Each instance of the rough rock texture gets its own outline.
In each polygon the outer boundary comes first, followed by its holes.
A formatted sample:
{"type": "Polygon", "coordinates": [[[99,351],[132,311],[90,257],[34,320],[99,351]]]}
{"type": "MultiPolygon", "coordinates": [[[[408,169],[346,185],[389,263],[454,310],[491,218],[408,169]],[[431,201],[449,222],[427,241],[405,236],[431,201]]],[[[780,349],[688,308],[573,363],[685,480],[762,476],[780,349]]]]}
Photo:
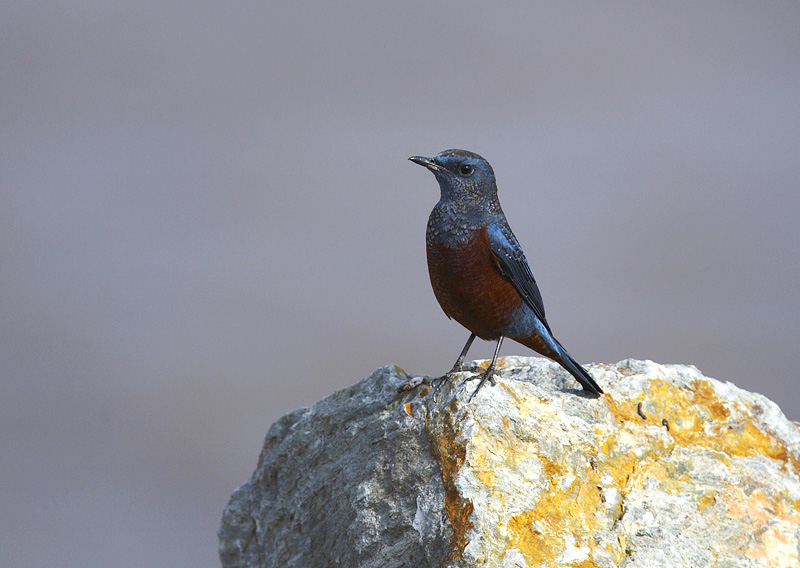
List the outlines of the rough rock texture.
{"type": "Polygon", "coordinates": [[[507,357],[501,360],[499,384],[485,388],[468,404],[477,381],[450,381],[434,395],[425,384],[403,394],[396,391],[413,378],[394,366],[383,367],[359,383],[282,418],[270,429],[254,476],[236,490],[224,514],[219,535],[223,567],[464,567],[471,566],[523,567],[800,567],[800,432],[770,400],[703,376],[695,367],[632,360],[588,367],[607,394],[597,399],[586,398],[561,367],[542,359],[507,357]]]}

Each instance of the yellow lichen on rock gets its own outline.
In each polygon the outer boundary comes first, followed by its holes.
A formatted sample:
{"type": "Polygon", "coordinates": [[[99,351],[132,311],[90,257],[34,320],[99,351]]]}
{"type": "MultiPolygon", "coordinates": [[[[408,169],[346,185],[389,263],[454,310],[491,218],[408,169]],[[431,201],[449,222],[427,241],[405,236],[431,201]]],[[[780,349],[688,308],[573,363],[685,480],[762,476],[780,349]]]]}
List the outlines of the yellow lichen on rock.
{"type": "MultiPolygon", "coordinates": [[[[629,372],[618,367],[603,366],[606,395],[596,400],[513,380],[504,381],[467,404],[459,391],[449,409],[451,426],[442,430],[446,441],[436,443],[446,491],[448,515],[460,528],[453,527],[460,556],[451,558],[456,566],[495,566],[507,557],[517,566],[614,567],[627,558],[637,558],[641,566],[673,565],[690,557],[700,565],[714,566],[719,555],[742,549],[730,535],[753,531],[745,550],[753,566],[796,566],[800,522],[797,448],[763,425],[756,409],[769,401],[750,400],[743,391],[714,382],[688,367],[662,366],[647,362],[646,373],[629,372]],[[675,543],[651,555],[667,527],[686,525],[669,536],[675,543]],[[724,535],[710,549],[702,549],[703,537],[719,527],[724,535]],[[777,463],[769,471],[781,480],[764,479],[765,460],[777,463]],[[776,489],[771,482],[778,481],[787,488],[776,489]],[[777,560],[771,550],[781,551],[777,560]]],[[[459,387],[451,386],[442,396],[452,396],[459,387]]],[[[517,361],[511,356],[504,362],[512,367],[517,361]]]]}
{"type": "Polygon", "coordinates": [[[673,443],[683,447],[703,448],[722,452],[730,456],[742,457],[759,455],[786,462],[791,462],[796,469],[800,468],[797,458],[792,456],[784,443],[771,434],[759,428],[746,408],[738,408],[719,399],[710,380],[697,378],[688,385],[679,385],[660,379],[654,379],[649,382],[646,391],[631,399],[610,405],[610,409],[620,423],[628,423],[641,426],[645,421],[637,411],[643,404],[646,409],[646,421],[655,424],[659,423],[666,428],[673,443]]]}
{"type": "MultiPolygon", "coordinates": [[[[594,544],[594,532],[597,526],[597,510],[601,498],[597,486],[570,475],[572,482],[563,487],[563,474],[570,474],[557,464],[544,460],[546,464],[545,470],[551,475],[548,489],[542,494],[535,508],[515,516],[510,519],[507,525],[508,535],[506,549],[514,548],[520,551],[530,565],[545,565],[567,554],[571,555],[574,561],[590,562],[589,554],[594,544]]],[[[592,562],[589,566],[597,566],[592,562]]]]}

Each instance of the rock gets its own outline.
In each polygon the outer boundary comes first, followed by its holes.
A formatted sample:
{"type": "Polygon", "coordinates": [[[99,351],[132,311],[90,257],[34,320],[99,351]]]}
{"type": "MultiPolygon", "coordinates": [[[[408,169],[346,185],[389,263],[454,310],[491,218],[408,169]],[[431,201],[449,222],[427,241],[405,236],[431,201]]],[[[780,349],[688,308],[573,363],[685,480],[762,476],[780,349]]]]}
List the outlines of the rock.
{"type": "Polygon", "coordinates": [[[497,386],[486,385],[469,405],[466,401],[478,382],[449,381],[434,395],[426,384],[405,392],[401,388],[414,378],[393,365],[381,368],[359,383],[285,416],[270,428],[254,476],[235,491],[224,514],[220,531],[220,556],[224,567],[534,567],[800,567],[800,432],[769,399],[703,376],[695,367],[631,360],[587,367],[607,394],[595,400],[584,395],[568,374],[555,364],[540,358],[501,357],[497,386]]]}

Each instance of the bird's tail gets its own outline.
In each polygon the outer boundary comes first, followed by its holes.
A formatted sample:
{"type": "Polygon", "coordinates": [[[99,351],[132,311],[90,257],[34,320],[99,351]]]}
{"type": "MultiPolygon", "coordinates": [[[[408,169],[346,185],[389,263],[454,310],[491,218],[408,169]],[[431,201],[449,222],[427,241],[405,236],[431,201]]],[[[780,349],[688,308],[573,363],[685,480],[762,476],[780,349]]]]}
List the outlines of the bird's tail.
{"type": "Polygon", "coordinates": [[[600,387],[584,368],[573,359],[562,347],[562,357],[558,361],[582,386],[584,390],[596,394],[601,394],[604,392],[600,387]]]}
{"type": "Polygon", "coordinates": [[[602,389],[581,365],[577,363],[554,337],[542,328],[538,333],[534,333],[527,337],[521,338],[514,338],[515,340],[558,363],[568,371],[582,386],[585,391],[596,394],[603,394],[602,389]]]}

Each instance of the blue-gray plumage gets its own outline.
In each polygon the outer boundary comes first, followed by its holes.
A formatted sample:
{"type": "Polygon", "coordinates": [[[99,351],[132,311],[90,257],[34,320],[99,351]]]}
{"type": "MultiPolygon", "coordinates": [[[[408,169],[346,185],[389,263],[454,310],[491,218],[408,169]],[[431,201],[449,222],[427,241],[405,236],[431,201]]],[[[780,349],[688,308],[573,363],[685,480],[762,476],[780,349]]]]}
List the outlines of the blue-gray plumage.
{"type": "Polygon", "coordinates": [[[462,370],[463,361],[475,337],[497,341],[493,358],[472,396],[476,394],[487,380],[494,384],[493,373],[503,338],[508,337],[559,363],[590,393],[599,394],[603,392],[597,383],[567,352],[555,338],[546,319],[542,298],[523,252],[505,217],[498,199],[494,173],[488,162],[479,155],[463,150],[447,150],[432,158],[412,156],[410,160],[429,169],[439,182],[441,196],[429,218],[426,236],[428,267],[434,294],[447,316],[456,320],[472,332],[454,367],[448,374],[462,370]]]}

